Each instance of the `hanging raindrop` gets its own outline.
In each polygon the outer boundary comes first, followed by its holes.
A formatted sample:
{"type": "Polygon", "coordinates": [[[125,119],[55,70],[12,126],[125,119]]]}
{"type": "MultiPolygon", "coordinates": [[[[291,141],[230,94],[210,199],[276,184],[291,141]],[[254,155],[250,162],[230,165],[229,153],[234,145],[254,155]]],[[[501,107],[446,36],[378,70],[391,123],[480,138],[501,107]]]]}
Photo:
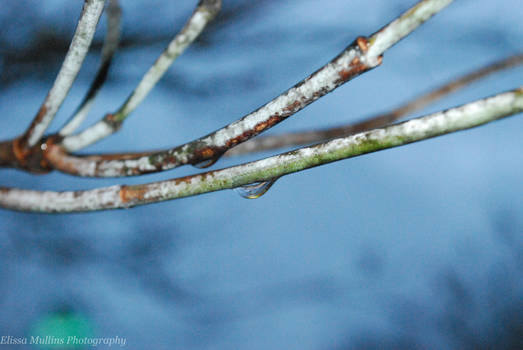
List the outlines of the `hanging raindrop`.
{"type": "Polygon", "coordinates": [[[260,197],[266,193],[276,181],[279,178],[275,178],[267,181],[256,182],[238,187],[234,189],[238,194],[244,198],[249,199],[255,199],[260,197]]]}
{"type": "Polygon", "coordinates": [[[219,160],[220,156],[212,158],[211,158],[195,164],[192,165],[195,167],[201,169],[207,168],[213,165],[219,160]]]}

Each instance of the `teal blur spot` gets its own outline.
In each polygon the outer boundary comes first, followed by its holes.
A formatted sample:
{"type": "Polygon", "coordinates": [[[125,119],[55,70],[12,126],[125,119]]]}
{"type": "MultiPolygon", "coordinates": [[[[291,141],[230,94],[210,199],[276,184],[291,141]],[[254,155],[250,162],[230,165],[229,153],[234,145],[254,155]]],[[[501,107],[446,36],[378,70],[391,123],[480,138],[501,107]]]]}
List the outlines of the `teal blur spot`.
{"type": "Polygon", "coordinates": [[[93,328],[90,321],[85,317],[80,314],[67,311],[62,311],[50,314],[43,317],[36,322],[28,339],[28,343],[40,349],[81,349],[87,347],[86,341],[93,337],[93,328]]]}

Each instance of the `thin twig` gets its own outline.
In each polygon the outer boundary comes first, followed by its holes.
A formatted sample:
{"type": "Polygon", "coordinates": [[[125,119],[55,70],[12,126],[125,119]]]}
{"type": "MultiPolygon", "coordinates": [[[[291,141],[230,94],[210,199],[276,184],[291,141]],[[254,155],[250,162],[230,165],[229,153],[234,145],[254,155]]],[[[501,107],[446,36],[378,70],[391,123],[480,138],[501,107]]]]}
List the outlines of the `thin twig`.
{"type": "Polygon", "coordinates": [[[85,0],[81,15],[74,35],[68,51],[55,81],[38,112],[34,119],[22,138],[22,148],[28,148],[33,146],[40,140],[65,99],[81,67],[86,56],[96,29],[97,24],[103,9],[105,0],[85,0]]]}
{"type": "Polygon", "coordinates": [[[285,175],[335,161],[411,143],[454,132],[479,126],[523,111],[523,86],[518,89],[503,93],[454,108],[397,124],[333,140],[326,143],[304,148],[261,160],[215,171],[164,181],[132,186],[121,185],[91,190],[58,192],[26,190],[11,188],[0,188],[0,206],[9,209],[25,211],[48,212],[70,212],[125,208],[179,198],[226,189],[230,189],[260,181],[270,181],[285,175]]]}
{"type": "Polygon", "coordinates": [[[165,73],[172,64],[199,35],[211,20],[216,16],[220,9],[221,5],[221,0],[200,0],[192,15],[181,31],[177,34],[164,51],[146,73],[140,82],[125,102],[116,112],[106,115],[103,119],[76,135],[67,136],[63,141],[64,147],[69,151],[77,151],[110,135],[118,130],[123,122],[128,116],[145,98],[165,73]]]}
{"type": "Polygon", "coordinates": [[[416,98],[393,110],[358,122],[340,126],[318,130],[312,130],[259,137],[250,140],[228,151],[225,155],[232,156],[293,146],[301,146],[309,144],[316,143],[387,125],[423,108],[432,103],[458,90],[463,88],[476,81],[496,72],[514,67],[523,63],[523,54],[517,54],[501,60],[500,60],[469,73],[416,98]]]}
{"type": "Polygon", "coordinates": [[[107,78],[108,74],[114,55],[117,50],[120,38],[121,8],[117,0],[110,0],[106,11],[107,19],[107,31],[102,49],[101,58],[101,62],[94,80],[84,98],[74,113],[60,130],[58,135],[65,136],[71,134],[78,128],[88,114],[97,95],[107,78]]]}
{"type": "MultiPolygon", "coordinates": [[[[330,62],[307,78],[260,108],[238,120],[206,136],[175,148],[133,158],[131,154],[119,159],[113,155],[108,160],[103,157],[59,157],[48,159],[56,169],[82,176],[112,177],[129,176],[165,170],[187,164],[200,164],[211,165],[226,151],[272,127],[353,78],[379,65],[382,60],[382,53],[396,43],[450,3],[453,0],[423,0],[369,38],[360,37],[330,62]]],[[[112,131],[108,124],[97,123],[96,130],[65,138],[61,144],[67,151],[74,150],[80,145],[84,145],[92,140],[91,134],[102,135],[112,131]]]]}

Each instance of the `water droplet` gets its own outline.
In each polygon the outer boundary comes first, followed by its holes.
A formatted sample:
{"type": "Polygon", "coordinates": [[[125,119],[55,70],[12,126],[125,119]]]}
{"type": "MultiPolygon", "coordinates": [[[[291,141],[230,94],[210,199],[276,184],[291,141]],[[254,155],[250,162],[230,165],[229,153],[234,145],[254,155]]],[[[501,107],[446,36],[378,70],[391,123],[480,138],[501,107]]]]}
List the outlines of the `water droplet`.
{"type": "Polygon", "coordinates": [[[213,165],[218,161],[220,157],[219,156],[217,157],[205,160],[199,163],[193,164],[193,166],[200,169],[207,168],[213,165]]]}
{"type": "Polygon", "coordinates": [[[266,193],[276,181],[279,178],[275,178],[267,181],[256,182],[238,187],[234,189],[238,194],[244,198],[249,199],[255,199],[260,197],[266,193]]]}

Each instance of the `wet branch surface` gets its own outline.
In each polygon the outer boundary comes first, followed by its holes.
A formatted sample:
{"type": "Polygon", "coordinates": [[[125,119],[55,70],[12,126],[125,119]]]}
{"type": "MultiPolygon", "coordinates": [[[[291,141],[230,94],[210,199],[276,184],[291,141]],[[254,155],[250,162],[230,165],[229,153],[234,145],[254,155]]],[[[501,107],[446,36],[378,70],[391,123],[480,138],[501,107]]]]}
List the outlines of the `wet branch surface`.
{"type": "MultiPolygon", "coordinates": [[[[226,152],[234,154],[234,148],[276,125],[353,78],[380,65],[383,53],[453,1],[451,0],[422,0],[393,21],[369,37],[359,37],[331,61],[305,79],[263,106],[221,129],[186,144],[162,151],[84,156],[70,154],[118,131],[123,122],[148,94],[174,61],[195,39],[216,15],[221,7],[221,0],[200,0],[191,18],[149,70],[129,97],[120,108],[78,134],[72,134],[82,121],[104,81],[118,42],[119,32],[119,12],[117,0],[110,0],[108,17],[109,23],[100,67],[97,76],[82,103],[59,134],[43,137],[44,133],[67,94],[85,57],[104,4],[104,0],[86,0],[76,32],[61,70],[42,107],[26,133],[20,137],[0,143],[0,167],[17,167],[37,174],[57,170],[74,175],[96,177],[114,177],[129,176],[161,171],[188,164],[204,167],[212,165],[226,152]]],[[[521,63],[523,56],[518,55],[467,75],[421,97],[391,112],[352,125],[329,129],[253,140],[237,148],[236,154],[284,146],[329,141],[246,164],[165,181],[133,186],[121,185],[82,191],[37,191],[0,187],[0,206],[9,209],[40,212],[72,212],[124,208],[248,185],[249,189],[267,189],[281,176],[331,162],[406,144],[484,124],[523,111],[523,94],[521,88],[444,111],[398,124],[383,127],[443,96],[489,74],[521,63]]]]}
{"type": "Polygon", "coordinates": [[[394,122],[443,98],[465,87],[474,82],[497,72],[523,64],[523,54],[517,54],[510,57],[498,61],[473,71],[418,97],[391,111],[362,120],[358,122],[319,130],[312,130],[268,136],[262,136],[248,141],[228,151],[225,155],[232,156],[293,146],[300,146],[320,142],[339,137],[347,136],[351,134],[387,125],[394,122]]]}
{"type": "Polygon", "coordinates": [[[332,162],[403,145],[450,133],[479,126],[523,111],[523,87],[515,90],[472,102],[465,105],[386,127],[368,131],[264,159],[224,169],[164,181],[138,185],[119,185],[91,190],[58,192],[50,191],[39,191],[8,188],[0,188],[0,206],[15,210],[52,213],[59,212],[71,212],[126,208],[226,189],[235,188],[257,182],[270,181],[285,175],[332,162]]]}
{"type": "MultiPolygon", "coordinates": [[[[115,177],[130,176],[167,170],[183,165],[190,164],[205,167],[214,164],[225,152],[267,130],[296,113],[321,97],[363,73],[381,64],[383,52],[390,48],[451,2],[447,0],[434,1],[423,0],[368,38],[359,37],[343,51],[331,61],[311,75],[271,101],[240,119],[210,134],[175,148],[134,157],[129,153],[119,158],[118,155],[102,156],[80,157],[71,155],[62,157],[63,152],[53,151],[49,160],[55,169],[75,175],[93,177],[115,177]]],[[[103,134],[113,130],[106,124],[98,123],[96,133],[103,134]]],[[[61,143],[67,150],[71,149],[66,138],[61,143]]],[[[82,134],[73,143],[83,145],[82,134]]],[[[52,147],[61,147],[59,143],[52,147]]]]}

